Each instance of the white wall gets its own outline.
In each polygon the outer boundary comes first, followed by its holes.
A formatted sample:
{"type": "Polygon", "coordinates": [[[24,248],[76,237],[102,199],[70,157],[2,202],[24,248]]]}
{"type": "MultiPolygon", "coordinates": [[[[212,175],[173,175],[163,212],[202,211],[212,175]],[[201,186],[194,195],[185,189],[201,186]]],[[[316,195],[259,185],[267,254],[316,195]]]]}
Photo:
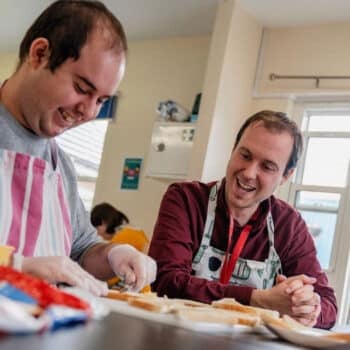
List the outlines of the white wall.
{"type": "Polygon", "coordinates": [[[127,214],[132,224],[142,227],[151,236],[162,196],[167,187],[173,180],[163,180],[145,177],[145,169],[151,137],[153,123],[156,117],[156,109],[159,101],[173,99],[191,111],[197,93],[202,91],[205,70],[211,37],[191,37],[137,42],[130,42],[126,75],[120,88],[121,93],[115,123],[110,124],[107,133],[94,202],[108,201],[127,214]],[[123,162],[125,157],[142,157],[144,162],[138,191],[120,189],[123,162]]]}
{"type": "Polygon", "coordinates": [[[215,180],[224,176],[228,159],[230,155],[236,133],[244,120],[249,116],[251,108],[253,87],[262,31],[261,25],[241,8],[238,3],[228,0],[220,4],[217,14],[203,92],[203,101],[200,112],[198,126],[189,177],[206,181],[215,180]]]}

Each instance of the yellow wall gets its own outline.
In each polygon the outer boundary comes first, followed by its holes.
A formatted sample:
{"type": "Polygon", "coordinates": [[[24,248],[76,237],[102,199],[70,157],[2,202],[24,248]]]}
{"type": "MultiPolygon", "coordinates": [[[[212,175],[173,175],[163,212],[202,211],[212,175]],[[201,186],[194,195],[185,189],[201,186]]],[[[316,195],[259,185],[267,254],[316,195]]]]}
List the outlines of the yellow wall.
{"type": "Polygon", "coordinates": [[[210,42],[210,37],[191,37],[137,42],[131,42],[130,47],[126,75],[120,88],[120,96],[116,119],[108,128],[94,200],[94,204],[104,201],[108,201],[127,214],[132,224],[142,227],[151,236],[153,228],[157,215],[161,198],[168,185],[175,180],[163,180],[145,177],[145,165],[142,170],[138,191],[120,189],[123,162],[125,157],[139,157],[144,159],[144,166],[146,162],[150,145],[153,122],[156,118],[156,109],[159,102],[169,99],[173,99],[191,111],[196,94],[202,91],[205,70],[210,42]]]}
{"type": "Polygon", "coordinates": [[[271,81],[269,78],[270,73],[274,73],[286,75],[345,75],[350,76],[350,50],[348,45],[350,30],[350,23],[338,23],[308,27],[272,29],[265,30],[264,45],[262,67],[258,91],[263,94],[276,93],[318,94],[322,93],[337,94],[350,91],[350,79],[346,80],[324,80],[320,82],[320,88],[316,89],[314,80],[279,80],[271,81]]]}
{"type": "Polygon", "coordinates": [[[219,4],[210,53],[203,92],[203,103],[201,107],[198,126],[189,177],[191,179],[200,179],[204,181],[217,180],[224,176],[227,162],[231,152],[235,135],[242,123],[249,115],[251,108],[253,87],[262,31],[261,25],[249,15],[235,1],[226,1],[219,4]]]}
{"type": "MultiPolygon", "coordinates": [[[[272,109],[286,112],[292,118],[296,118],[296,102],[301,101],[348,101],[350,96],[350,80],[322,80],[318,89],[314,80],[278,80],[272,81],[268,78],[272,72],[283,75],[329,75],[350,76],[350,49],[348,45],[348,39],[350,32],[350,23],[334,23],[308,27],[264,29],[263,44],[259,61],[260,67],[256,84],[255,97],[251,106],[251,113],[264,109],[272,109]]],[[[287,201],[289,181],[277,190],[276,194],[287,201]]]]}
{"type": "Polygon", "coordinates": [[[17,54],[15,53],[0,53],[0,82],[4,81],[5,79],[10,77],[10,76],[14,71],[17,64],[17,54]]]}

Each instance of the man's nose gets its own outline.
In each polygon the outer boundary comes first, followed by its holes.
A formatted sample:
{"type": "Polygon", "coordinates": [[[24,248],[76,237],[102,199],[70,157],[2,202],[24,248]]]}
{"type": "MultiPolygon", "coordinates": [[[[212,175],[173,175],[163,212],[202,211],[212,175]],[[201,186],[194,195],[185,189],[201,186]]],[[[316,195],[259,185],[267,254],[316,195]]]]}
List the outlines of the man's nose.
{"type": "Polygon", "coordinates": [[[253,179],[256,178],[258,171],[258,164],[254,162],[249,162],[251,163],[247,164],[244,170],[244,176],[247,178],[253,179]]]}
{"type": "Polygon", "coordinates": [[[95,99],[90,98],[80,102],[77,106],[77,111],[81,119],[82,120],[86,121],[94,119],[96,117],[100,107],[97,104],[95,99]]]}

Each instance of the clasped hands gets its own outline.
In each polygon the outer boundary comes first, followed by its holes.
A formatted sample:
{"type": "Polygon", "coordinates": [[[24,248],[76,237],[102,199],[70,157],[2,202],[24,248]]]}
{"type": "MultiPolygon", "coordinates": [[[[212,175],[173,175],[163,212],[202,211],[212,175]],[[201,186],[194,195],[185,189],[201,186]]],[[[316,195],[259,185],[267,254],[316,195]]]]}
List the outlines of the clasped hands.
{"type": "Polygon", "coordinates": [[[254,290],[251,299],[251,305],[277,310],[282,314],[287,314],[305,326],[313,327],[317,322],[318,317],[321,311],[321,303],[320,296],[314,290],[314,283],[316,282],[316,278],[311,277],[304,275],[299,275],[288,278],[282,275],[278,275],[276,279],[276,285],[270,289],[262,290],[254,290]]]}

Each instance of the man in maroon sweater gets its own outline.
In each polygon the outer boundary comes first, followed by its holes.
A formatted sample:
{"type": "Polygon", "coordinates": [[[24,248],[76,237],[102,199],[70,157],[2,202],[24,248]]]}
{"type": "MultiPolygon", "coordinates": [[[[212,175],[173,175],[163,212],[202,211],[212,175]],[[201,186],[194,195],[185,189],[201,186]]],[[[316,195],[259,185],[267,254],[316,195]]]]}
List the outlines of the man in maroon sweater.
{"type": "Polygon", "coordinates": [[[282,113],[270,111],[261,111],[248,119],[240,129],[227,167],[226,176],[222,181],[206,184],[198,182],[177,183],[169,187],[162,201],[149,252],[158,263],[158,274],[154,286],[158,294],[176,298],[186,298],[209,303],[214,300],[229,296],[245,304],[278,310],[282,314],[287,314],[305,325],[330,329],[335,324],[337,309],[335,295],[317,259],[313,239],[299,213],[289,205],[273,196],[273,192],[292,175],[302,150],[302,136],[297,126],[282,113]]]}

